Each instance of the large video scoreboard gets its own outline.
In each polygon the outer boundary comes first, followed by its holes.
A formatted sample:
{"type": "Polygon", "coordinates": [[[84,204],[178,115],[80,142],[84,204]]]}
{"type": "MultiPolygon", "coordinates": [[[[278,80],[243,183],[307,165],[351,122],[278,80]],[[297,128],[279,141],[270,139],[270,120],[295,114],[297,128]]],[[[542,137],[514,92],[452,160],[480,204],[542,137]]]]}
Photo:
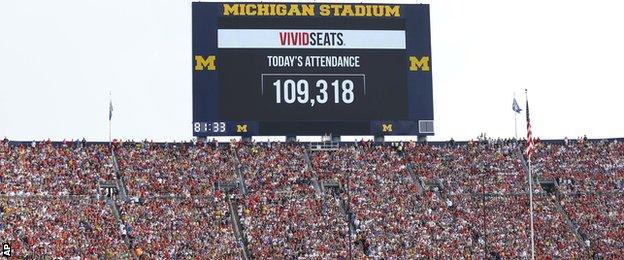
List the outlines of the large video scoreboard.
{"type": "Polygon", "coordinates": [[[266,135],[433,135],[433,109],[429,5],[302,3],[201,3],[192,5],[193,41],[193,134],[197,136],[266,135]]]}

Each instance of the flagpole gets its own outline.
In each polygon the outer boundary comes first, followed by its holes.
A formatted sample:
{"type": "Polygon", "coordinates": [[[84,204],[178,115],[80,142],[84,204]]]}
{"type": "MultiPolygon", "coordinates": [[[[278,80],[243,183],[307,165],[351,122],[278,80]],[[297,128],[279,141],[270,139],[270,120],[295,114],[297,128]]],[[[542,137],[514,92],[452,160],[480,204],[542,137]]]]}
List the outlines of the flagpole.
{"type": "Polygon", "coordinates": [[[109,92],[109,146],[112,146],[112,116],[111,118],[112,110],[111,112],[112,104],[112,94],[113,93],[109,92]]]}
{"type": "MultiPolygon", "coordinates": [[[[535,259],[534,240],[534,224],[533,203],[532,175],[531,172],[531,152],[529,152],[528,155],[528,166],[529,184],[529,188],[530,210],[530,228],[531,250],[531,259],[533,260],[535,259]]],[[[528,105],[528,94],[526,88],[525,91],[525,97],[527,101],[527,107],[528,105]]],[[[527,140],[527,146],[530,141],[531,140],[527,140]]],[[[524,109],[528,109],[528,107],[524,109]]]]}
{"type": "Polygon", "coordinates": [[[529,155],[528,163],[529,181],[529,186],[530,192],[529,190],[530,206],[530,222],[531,242],[531,259],[533,260],[535,259],[534,242],[534,225],[533,204],[533,192],[532,185],[531,164],[531,156],[529,155]]]}

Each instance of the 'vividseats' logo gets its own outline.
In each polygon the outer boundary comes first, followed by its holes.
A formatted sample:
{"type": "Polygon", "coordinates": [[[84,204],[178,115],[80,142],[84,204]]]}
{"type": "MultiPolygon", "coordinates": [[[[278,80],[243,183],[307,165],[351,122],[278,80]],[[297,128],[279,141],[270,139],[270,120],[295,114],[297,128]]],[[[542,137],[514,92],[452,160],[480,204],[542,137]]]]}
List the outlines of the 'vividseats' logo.
{"type": "Polygon", "coordinates": [[[279,40],[281,46],[344,46],[343,33],[339,32],[279,32],[279,40]]]}

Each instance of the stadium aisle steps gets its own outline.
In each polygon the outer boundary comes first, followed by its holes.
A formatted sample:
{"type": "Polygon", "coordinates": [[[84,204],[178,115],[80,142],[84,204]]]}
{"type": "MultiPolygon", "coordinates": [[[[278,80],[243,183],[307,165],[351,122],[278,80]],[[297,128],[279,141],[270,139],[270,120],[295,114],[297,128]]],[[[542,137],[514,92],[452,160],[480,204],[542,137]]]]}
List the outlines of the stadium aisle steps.
{"type": "Polygon", "coordinates": [[[114,149],[111,149],[111,160],[113,164],[113,168],[114,168],[116,174],[115,175],[117,179],[117,187],[119,191],[119,193],[124,201],[127,197],[127,190],[124,179],[119,168],[118,161],[115,154],[114,149]]]}
{"type": "Polygon", "coordinates": [[[228,206],[234,227],[234,233],[238,242],[241,248],[243,259],[247,260],[252,259],[250,252],[248,248],[248,241],[246,236],[242,230],[242,226],[239,214],[237,209],[239,208],[237,200],[232,198],[230,194],[226,195],[228,206]]]}
{"type": "Polygon", "coordinates": [[[122,233],[121,229],[126,227],[126,225],[121,218],[116,202],[110,199],[107,199],[106,202],[113,214],[116,220],[116,226],[119,227],[118,232],[120,232],[120,235],[123,239],[128,248],[129,254],[131,255],[133,250],[132,246],[128,238],[128,236],[122,233]]]}
{"type": "Polygon", "coordinates": [[[424,189],[423,184],[421,180],[421,176],[417,173],[414,171],[413,166],[411,162],[408,162],[406,166],[407,169],[413,182],[415,183],[418,190],[418,194],[421,195],[424,193],[424,189]]]}
{"type": "Polygon", "coordinates": [[[304,158],[306,165],[306,166],[310,171],[312,173],[312,177],[311,179],[312,183],[315,188],[318,194],[322,192],[321,186],[318,180],[317,172],[316,171],[313,167],[310,158],[309,153],[309,149],[304,149],[304,158]]]}
{"type": "Polygon", "coordinates": [[[245,179],[244,175],[241,170],[241,165],[239,156],[235,148],[232,150],[233,156],[231,156],[231,157],[234,162],[235,167],[234,167],[237,177],[242,195],[247,196],[247,188],[245,184],[245,179]]]}
{"type": "MultiPolygon", "coordinates": [[[[355,242],[360,241],[362,245],[369,243],[366,241],[366,237],[360,237],[359,234],[356,234],[357,226],[356,228],[355,223],[357,220],[357,215],[352,212],[347,211],[347,215],[349,222],[350,225],[352,225],[353,229],[352,229],[354,234],[358,235],[355,242]]],[[[356,164],[362,169],[364,168],[363,163],[360,159],[359,161],[358,158],[361,153],[365,153],[362,148],[362,147],[358,146],[356,151],[358,151],[353,155],[355,156],[354,161],[358,163],[356,164]]],[[[367,257],[370,257],[370,253],[363,245],[362,249],[367,257]]]]}
{"type": "Polygon", "coordinates": [[[566,223],[568,227],[577,240],[581,247],[585,250],[588,255],[590,250],[584,242],[578,230],[572,222],[570,217],[561,204],[561,198],[562,194],[558,191],[557,190],[555,194],[556,196],[556,202],[554,203],[558,212],[563,216],[566,223]]]}

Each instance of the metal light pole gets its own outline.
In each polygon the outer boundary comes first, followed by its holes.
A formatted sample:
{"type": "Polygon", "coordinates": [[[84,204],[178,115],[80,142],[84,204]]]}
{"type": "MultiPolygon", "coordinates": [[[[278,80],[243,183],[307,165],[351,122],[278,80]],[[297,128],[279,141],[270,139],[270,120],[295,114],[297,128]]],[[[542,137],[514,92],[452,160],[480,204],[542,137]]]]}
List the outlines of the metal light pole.
{"type": "Polygon", "coordinates": [[[484,258],[487,258],[487,254],[489,253],[487,234],[486,220],[486,216],[485,195],[485,191],[484,193],[485,187],[485,180],[484,182],[485,177],[485,173],[482,169],[480,174],[481,178],[481,191],[482,211],[483,232],[484,236],[484,254],[485,254],[484,258]]]}
{"type": "Polygon", "coordinates": [[[347,215],[348,221],[347,223],[349,228],[348,237],[349,250],[348,255],[348,259],[351,260],[352,258],[352,238],[351,236],[353,231],[351,225],[352,215],[350,201],[351,200],[350,193],[350,184],[351,172],[347,170],[347,215]]]}

